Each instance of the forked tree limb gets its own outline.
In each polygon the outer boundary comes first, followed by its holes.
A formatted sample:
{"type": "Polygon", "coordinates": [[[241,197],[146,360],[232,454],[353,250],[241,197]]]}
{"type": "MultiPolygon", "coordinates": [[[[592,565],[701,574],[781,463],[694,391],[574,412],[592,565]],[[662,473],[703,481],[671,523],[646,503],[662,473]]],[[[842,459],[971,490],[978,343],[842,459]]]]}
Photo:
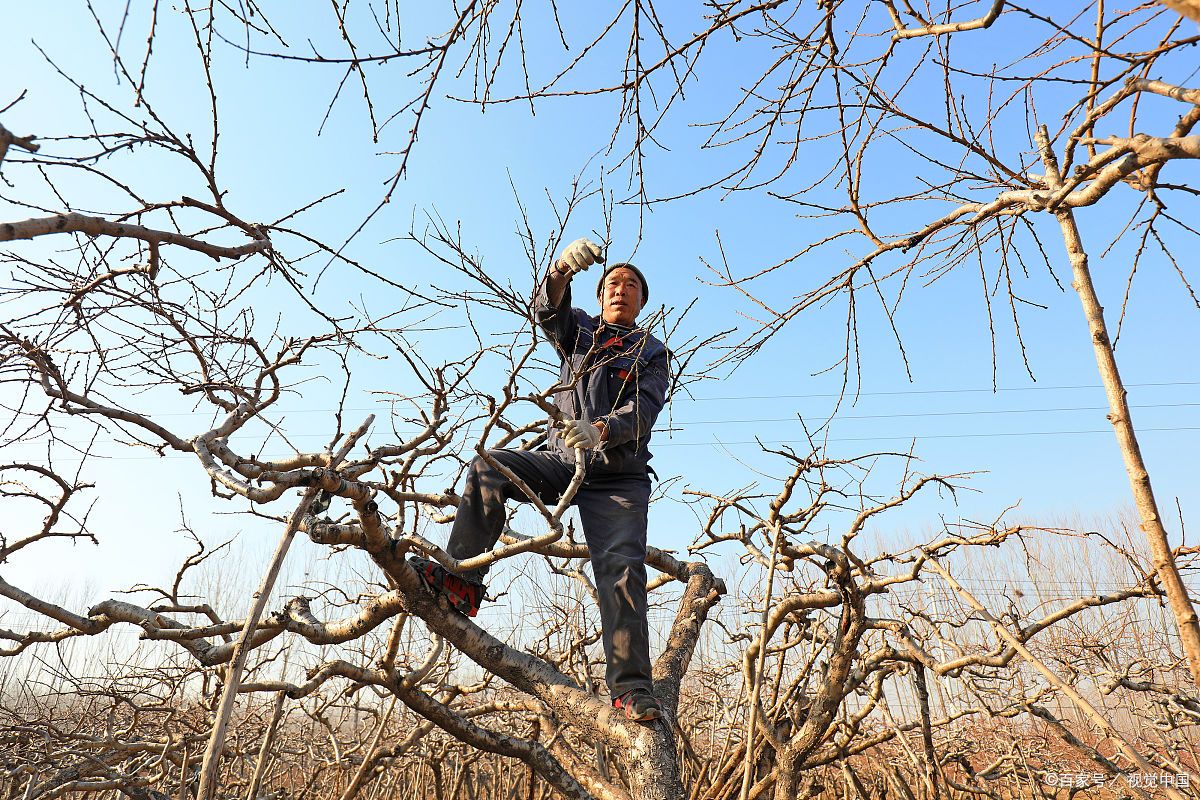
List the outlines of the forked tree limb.
{"type": "Polygon", "coordinates": [[[29,152],[36,152],[41,148],[35,141],[36,137],[31,135],[23,137],[19,137],[12,133],[2,125],[0,125],[0,165],[6,156],[10,146],[16,146],[29,152]]]}
{"type": "Polygon", "coordinates": [[[270,250],[271,242],[263,232],[246,244],[229,247],[217,245],[183,234],[71,212],[47,217],[32,218],[21,221],[0,223],[0,242],[31,239],[41,236],[64,233],[81,233],[92,237],[106,236],[137,239],[156,245],[167,244],[181,247],[215,258],[239,259],[245,256],[270,250]]]}
{"type": "Polygon", "coordinates": [[[1004,5],[1004,0],[994,0],[988,11],[981,17],[969,20],[936,24],[928,23],[913,27],[904,25],[892,1],[884,0],[884,4],[893,20],[893,24],[896,30],[892,37],[894,41],[910,38],[944,35],[966,31],[988,28],[998,17],[1004,5]]]}
{"type": "MultiPolygon", "coordinates": [[[[1133,423],[1126,390],[1122,380],[1101,305],[1091,275],[1088,257],[1072,209],[1062,206],[1055,213],[1061,228],[1065,247],[1073,272],[1072,286],[1080,300],[1089,331],[1097,366],[1109,405],[1108,420],[1113,426],[1143,531],[1149,544],[1156,572],[1165,590],[1179,631],[1194,683],[1200,687],[1200,622],[1174,558],[1133,423]]],[[[1037,141],[1047,173],[1046,178],[1052,187],[1062,184],[1057,160],[1050,146],[1047,129],[1043,125],[1037,132],[1037,141]]],[[[1200,145],[1200,136],[1187,137],[1200,145]]],[[[1157,140],[1167,142],[1184,140],[1157,140]]]]}

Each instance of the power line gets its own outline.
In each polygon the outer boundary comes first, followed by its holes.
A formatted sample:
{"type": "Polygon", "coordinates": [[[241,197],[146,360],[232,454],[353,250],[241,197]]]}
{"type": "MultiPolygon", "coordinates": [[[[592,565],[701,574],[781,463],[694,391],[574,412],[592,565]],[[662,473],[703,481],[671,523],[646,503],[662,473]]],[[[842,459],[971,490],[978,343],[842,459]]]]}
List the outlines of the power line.
{"type": "MultiPolygon", "coordinates": [[[[834,421],[973,416],[995,416],[1046,413],[1107,412],[1108,407],[1093,406],[1023,409],[913,412],[883,414],[857,415],[840,415],[833,417],[834,421]]],[[[669,428],[655,428],[656,433],[677,432],[691,426],[792,422],[800,421],[800,417],[792,416],[781,418],[759,418],[673,421],[669,428]]],[[[1200,402],[1130,405],[1131,410],[1140,410],[1200,407],[1200,402]]],[[[233,441],[258,440],[268,433],[234,433],[229,439],[233,441]]],[[[314,438],[328,439],[330,435],[321,433],[286,433],[286,439],[314,438]]],[[[960,434],[965,436],[998,435],[1039,435],[1035,432],[1027,434],[1016,433],[986,434],[960,434]]],[[[944,438],[958,436],[959,434],[932,434],[918,438],[944,438]]],[[[58,439],[57,441],[79,447],[83,447],[83,442],[58,439]]],[[[1191,428],[1157,429],[1146,428],[1138,430],[1191,430],[1191,428]]],[[[843,439],[830,439],[830,441],[857,441],[861,439],[843,439]]],[[[667,443],[674,445],[705,444],[701,443],[667,443]]],[[[905,435],[904,437],[867,437],[872,438],[913,438],[905,435]]],[[[1066,433],[1086,433],[1084,430],[1066,433]]],[[[109,445],[116,440],[108,440],[109,445]]]]}
{"type": "MultiPolygon", "coordinates": [[[[818,399],[832,399],[850,397],[885,397],[954,394],[988,394],[1041,391],[1092,390],[1105,388],[1099,384],[982,388],[949,388],[922,390],[896,390],[890,391],[829,393],[701,396],[681,398],[680,402],[703,402],[747,400],[818,399]]],[[[1191,387],[1200,386],[1200,381],[1171,381],[1167,382],[1125,383],[1125,389],[1173,387],[1191,387]]],[[[272,413],[281,415],[307,413],[333,413],[333,407],[272,409],[272,413]]],[[[164,412],[155,415],[160,417],[173,416],[214,416],[213,410],[196,410],[198,411],[164,412]]],[[[381,402],[374,406],[343,408],[342,413],[361,412],[377,412],[389,403],[381,402]]]]}
{"type": "MultiPolygon", "coordinates": [[[[843,443],[897,441],[906,442],[939,439],[1009,438],[1105,434],[1112,435],[1111,429],[1100,430],[991,432],[983,433],[883,435],[876,436],[819,438],[820,443],[843,443]]],[[[660,441],[653,444],[654,449],[669,447],[719,447],[753,445],[800,445],[807,448],[811,443],[797,439],[751,440],[725,441],[720,440],[693,442],[660,441]]],[[[190,459],[190,454],[171,454],[160,456],[102,456],[93,454],[92,458],[100,462],[109,461],[151,460],[156,461],[190,459]]],[[[1189,432],[1200,431],[1200,427],[1139,427],[1137,433],[1178,432],[1189,432]]],[[[258,459],[268,461],[293,457],[294,453],[270,455],[258,455],[258,459]]],[[[78,458],[55,459],[55,463],[78,463],[84,459],[78,458]]],[[[43,466],[51,466],[47,461],[24,458],[25,461],[43,466]]]]}
{"type": "MultiPolygon", "coordinates": [[[[1098,430],[1005,432],[913,435],[886,435],[863,437],[841,437],[819,438],[820,443],[837,443],[891,441],[917,441],[935,439],[1000,438],[1105,434],[1112,435],[1112,430],[1098,430]]],[[[793,440],[753,440],[697,442],[660,442],[653,445],[655,449],[672,446],[718,446],[772,444],[801,444],[808,448],[809,443],[793,440]]],[[[1200,431],[1200,427],[1159,427],[1157,428],[1138,428],[1137,433],[1200,431]]]]}
{"type": "MultiPolygon", "coordinates": [[[[729,396],[701,397],[687,398],[694,401],[779,399],[793,399],[886,396],[986,393],[990,394],[1011,392],[1103,389],[1103,385],[1095,384],[1081,385],[1011,387],[985,388],[951,388],[924,390],[899,390],[891,391],[800,394],[729,396]]],[[[1171,382],[1125,383],[1125,389],[1186,386],[1200,386],[1200,381],[1175,381],[1171,382]]]]}
{"type": "MultiPolygon", "coordinates": [[[[1107,412],[1110,408],[1105,407],[1070,407],[1048,408],[927,412],[916,412],[864,415],[838,415],[832,418],[836,421],[854,419],[881,419],[992,415],[1071,412],[1107,412]]],[[[681,427],[692,425],[744,424],[758,422],[782,422],[797,421],[797,416],[783,418],[769,418],[722,420],[697,420],[673,423],[681,427]]],[[[1157,404],[1134,405],[1129,407],[1134,410],[1191,407],[1200,407],[1200,403],[1166,403],[1157,404]]]]}
{"type": "MultiPolygon", "coordinates": [[[[1019,409],[914,412],[862,415],[839,415],[834,417],[834,421],[933,417],[975,416],[980,415],[994,416],[1012,414],[1080,412],[1109,412],[1108,406],[1091,406],[1089,407],[1070,407],[1019,409]]],[[[698,425],[748,424],[764,422],[797,422],[800,418],[795,416],[780,418],[759,418],[673,421],[671,428],[656,428],[655,432],[660,433],[698,425]]],[[[1131,405],[1132,410],[1200,407],[1200,403],[1174,403],[1131,405]]],[[[327,434],[315,433],[289,433],[287,438],[310,438],[314,437],[329,438],[327,434]]],[[[230,439],[260,438],[255,434],[242,433],[232,435],[230,439]]]]}

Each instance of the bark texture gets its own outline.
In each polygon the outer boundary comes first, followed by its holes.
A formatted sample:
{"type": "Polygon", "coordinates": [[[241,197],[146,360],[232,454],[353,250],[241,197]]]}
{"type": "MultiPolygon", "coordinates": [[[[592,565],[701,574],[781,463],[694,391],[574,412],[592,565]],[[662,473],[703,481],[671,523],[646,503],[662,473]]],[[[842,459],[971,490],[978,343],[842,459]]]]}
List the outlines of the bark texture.
{"type": "MultiPolygon", "coordinates": [[[[1113,426],[1143,531],[1147,538],[1156,572],[1166,593],[1178,627],[1193,681],[1200,687],[1200,623],[1175,560],[1152,487],[1150,476],[1142,455],[1123,383],[1100,301],[1090,271],[1088,257],[1071,207],[1061,207],[1054,213],[1060,225],[1073,276],[1072,287],[1078,295],[1089,331],[1098,370],[1106,394],[1109,407],[1108,419],[1113,426]]],[[[1058,164],[1049,146],[1047,132],[1043,126],[1038,135],[1048,179],[1053,185],[1061,185],[1058,164]]]]}

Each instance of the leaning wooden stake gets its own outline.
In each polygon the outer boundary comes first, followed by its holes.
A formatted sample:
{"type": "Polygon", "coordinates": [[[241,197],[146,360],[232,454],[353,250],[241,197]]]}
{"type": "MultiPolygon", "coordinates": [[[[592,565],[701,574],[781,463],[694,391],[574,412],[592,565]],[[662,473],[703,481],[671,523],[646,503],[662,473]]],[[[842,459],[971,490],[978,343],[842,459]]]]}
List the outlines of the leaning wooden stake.
{"type": "MultiPolygon", "coordinates": [[[[1124,388],[1100,303],[1091,276],[1088,260],[1072,209],[1065,205],[1053,210],[1060,224],[1073,273],[1072,287],[1079,296],[1090,333],[1097,365],[1109,404],[1108,418],[1113,426],[1129,480],[1134,500],[1151,552],[1156,573],[1164,588],[1177,624],[1194,683],[1200,687],[1200,624],[1177,566],[1153,491],[1149,474],[1141,453],[1124,388]]],[[[1059,166],[1050,144],[1046,128],[1042,125],[1036,134],[1050,189],[1061,186],[1059,166]]]]}
{"type": "MultiPolygon", "coordinates": [[[[1147,760],[1081,695],[1028,650],[1018,637],[1013,634],[998,620],[966,589],[957,582],[945,569],[926,553],[922,551],[926,557],[928,565],[935,571],[978,613],[987,621],[1000,637],[1010,644],[1025,660],[1046,678],[1048,682],[1072,701],[1106,736],[1110,737],[1121,752],[1145,774],[1157,774],[1160,770],[1147,760]]],[[[1170,787],[1164,787],[1165,795],[1175,800],[1186,800],[1184,795],[1170,787]]],[[[1130,788],[1143,797],[1149,796],[1131,783],[1130,788]]]]}
{"type": "MultiPolygon", "coordinates": [[[[217,717],[209,739],[202,764],[197,800],[211,800],[217,784],[217,775],[227,727],[234,710],[244,668],[251,646],[253,634],[265,608],[287,552],[300,524],[320,487],[314,484],[308,488],[290,517],[284,533],[279,542],[257,593],[227,668],[222,696],[217,709],[217,717]]],[[[326,465],[333,470],[374,421],[374,415],[370,415],[357,430],[350,434],[337,452],[329,455],[326,465]]]]}

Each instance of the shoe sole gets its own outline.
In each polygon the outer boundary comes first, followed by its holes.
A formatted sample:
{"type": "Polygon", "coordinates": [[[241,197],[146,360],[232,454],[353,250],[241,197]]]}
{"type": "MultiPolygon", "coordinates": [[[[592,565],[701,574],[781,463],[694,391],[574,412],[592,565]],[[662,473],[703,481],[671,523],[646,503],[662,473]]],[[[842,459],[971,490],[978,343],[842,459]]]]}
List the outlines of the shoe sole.
{"type": "Polygon", "coordinates": [[[614,705],[613,708],[623,713],[628,720],[635,722],[649,722],[663,718],[662,709],[656,705],[651,707],[640,714],[635,714],[631,707],[623,705],[614,705]]]}

